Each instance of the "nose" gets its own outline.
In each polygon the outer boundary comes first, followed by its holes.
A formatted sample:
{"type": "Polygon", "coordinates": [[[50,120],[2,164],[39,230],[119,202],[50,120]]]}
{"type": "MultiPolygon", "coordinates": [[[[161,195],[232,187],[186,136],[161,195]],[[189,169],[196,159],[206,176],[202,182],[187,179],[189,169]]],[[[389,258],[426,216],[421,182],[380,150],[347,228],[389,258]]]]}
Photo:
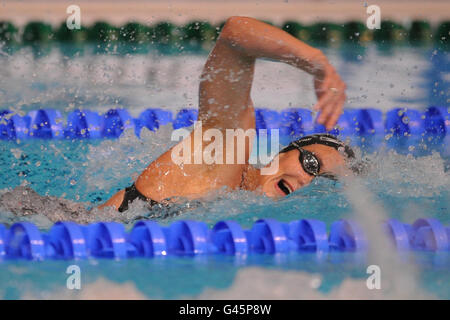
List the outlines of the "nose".
{"type": "Polygon", "coordinates": [[[313,181],[315,177],[310,175],[302,170],[297,179],[298,182],[301,187],[303,186],[307,186],[308,185],[313,181]]]}

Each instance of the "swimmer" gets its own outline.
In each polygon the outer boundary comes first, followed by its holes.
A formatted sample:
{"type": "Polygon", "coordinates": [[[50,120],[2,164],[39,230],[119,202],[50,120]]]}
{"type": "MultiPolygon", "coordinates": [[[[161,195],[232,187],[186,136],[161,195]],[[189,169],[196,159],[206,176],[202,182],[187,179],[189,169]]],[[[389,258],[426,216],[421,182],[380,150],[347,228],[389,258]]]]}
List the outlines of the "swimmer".
{"type": "MultiPolygon", "coordinates": [[[[314,88],[318,101],[314,108],[321,113],[317,120],[329,130],[333,128],[342,112],[342,108],[346,98],[345,91],[346,85],[321,51],[306,44],[285,32],[275,27],[252,18],[235,16],[228,19],[207,59],[202,72],[199,89],[199,112],[198,119],[202,124],[203,130],[214,128],[225,134],[226,129],[255,129],[255,119],[253,103],[250,94],[254,73],[256,58],[265,58],[286,63],[314,76],[314,88]]],[[[314,179],[319,176],[335,179],[342,173],[349,159],[354,158],[353,150],[332,135],[320,134],[302,138],[290,144],[277,155],[278,169],[274,174],[262,174],[261,170],[249,164],[252,142],[250,138],[246,139],[245,148],[245,163],[231,164],[193,164],[176,164],[172,159],[172,151],[176,146],[167,151],[148,166],[131,186],[116,193],[98,208],[112,207],[121,212],[127,210],[130,203],[137,199],[147,201],[151,206],[175,198],[198,199],[210,192],[226,187],[232,190],[241,189],[253,191],[274,198],[284,197],[298,189],[307,186],[314,179]]],[[[189,137],[193,147],[195,137],[193,130],[189,137]]],[[[239,146],[235,144],[235,155],[239,146]]],[[[206,143],[202,140],[203,148],[206,143]]]]}

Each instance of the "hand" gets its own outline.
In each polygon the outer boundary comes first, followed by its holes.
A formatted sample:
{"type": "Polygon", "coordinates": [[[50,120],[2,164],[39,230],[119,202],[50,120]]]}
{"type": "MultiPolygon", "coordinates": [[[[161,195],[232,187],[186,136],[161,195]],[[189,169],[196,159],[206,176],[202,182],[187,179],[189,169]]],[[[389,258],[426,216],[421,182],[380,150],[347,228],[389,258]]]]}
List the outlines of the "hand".
{"type": "Polygon", "coordinates": [[[320,64],[321,66],[320,71],[316,73],[314,80],[314,87],[318,101],[313,109],[320,112],[317,122],[324,125],[328,131],[334,127],[342,112],[343,105],[346,99],[345,88],[346,90],[346,85],[337,73],[333,66],[329,63],[324,56],[320,64]]]}

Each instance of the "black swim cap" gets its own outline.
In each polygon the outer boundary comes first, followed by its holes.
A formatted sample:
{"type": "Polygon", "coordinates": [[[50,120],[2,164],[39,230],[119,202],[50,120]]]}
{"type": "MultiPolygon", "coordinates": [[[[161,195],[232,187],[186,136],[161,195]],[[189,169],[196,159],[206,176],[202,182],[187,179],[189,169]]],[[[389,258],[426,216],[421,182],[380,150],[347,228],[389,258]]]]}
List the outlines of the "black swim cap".
{"type": "Polygon", "coordinates": [[[355,158],[355,154],[351,147],[346,144],[342,141],[336,137],[330,134],[324,134],[315,134],[303,137],[297,140],[292,142],[286,147],[279,152],[281,153],[286,152],[295,149],[314,144],[320,144],[332,147],[338,151],[343,153],[349,158],[355,158]]]}

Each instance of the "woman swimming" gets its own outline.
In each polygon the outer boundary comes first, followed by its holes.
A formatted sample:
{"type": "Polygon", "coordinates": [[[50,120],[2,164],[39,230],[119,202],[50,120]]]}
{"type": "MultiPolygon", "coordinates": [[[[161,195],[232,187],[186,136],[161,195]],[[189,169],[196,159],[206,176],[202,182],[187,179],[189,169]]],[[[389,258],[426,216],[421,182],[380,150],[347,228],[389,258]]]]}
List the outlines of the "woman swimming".
{"type": "MultiPolygon", "coordinates": [[[[309,46],[278,28],[248,17],[231,17],[227,21],[206,62],[201,77],[199,92],[199,114],[198,119],[204,130],[213,129],[225,135],[229,129],[246,131],[255,128],[254,108],[250,95],[256,58],[267,58],[286,63],[307,72],[314,76],[314,86],[318,101],[314,108],[321,113],[317,121],[325,126],[328,130],[332,129],[341,114],[346,97],[345,92],[346,86],[322,52],[309,46]]],[[[266,174],[248,163],[253,139],[247,136],[242,150],[238,150],[239,144],[234,143],[233,155],[243,151],[245,155],[245,162],[231,163],[226,160],[211,164],[194,162],[194,153],[187,155],[187,161],[179,163],[173,161],[173,152],[182,144],[188,142],[194,149],[196,137],[193,130],[184,141],[167,151],[145,169],[132,186],[118,192],[98,208],[111,207],[124,212],[130,203],[137,198],[148,202],[152,205],[177,197],[192,199],[199,198],[212,191],[226,187],[232,190],[243,189],[263,193],[271,198],[283,197],[307,185],[317,176],[335,177],[341,173],[348,158],[354,158],[352,150],[341,141],[334,137],[326,134],[309,136],[294,142],[280,152],[275,158],[278,164],[276,172],[266,174]]],[[[227,157],[226,143],[219,157],[227,157]]],[[[205,142],[202,138],[200,143],[201,151],[205,149],[205,142]]]]}

